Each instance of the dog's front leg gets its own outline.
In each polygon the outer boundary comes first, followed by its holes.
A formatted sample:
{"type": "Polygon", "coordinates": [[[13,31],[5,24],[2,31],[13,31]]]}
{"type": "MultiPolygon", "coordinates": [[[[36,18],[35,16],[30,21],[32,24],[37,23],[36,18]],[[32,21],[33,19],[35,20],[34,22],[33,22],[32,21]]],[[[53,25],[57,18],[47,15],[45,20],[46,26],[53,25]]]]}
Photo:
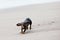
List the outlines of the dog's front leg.
{"type": "Polygon", "coordinates": [[[26,27],[24,30],[25,33],[26,29],[26,27]]]}
{"type": "Polygon", "coordinates": [[[21,33],[24,33],[23,28],[24,26],[22,24],[21,29],[21,33]]]}
{"type": "Polygon", "coordinates": [[[23,33],[23,28],[21,28],[21,33],[23,33]]]}

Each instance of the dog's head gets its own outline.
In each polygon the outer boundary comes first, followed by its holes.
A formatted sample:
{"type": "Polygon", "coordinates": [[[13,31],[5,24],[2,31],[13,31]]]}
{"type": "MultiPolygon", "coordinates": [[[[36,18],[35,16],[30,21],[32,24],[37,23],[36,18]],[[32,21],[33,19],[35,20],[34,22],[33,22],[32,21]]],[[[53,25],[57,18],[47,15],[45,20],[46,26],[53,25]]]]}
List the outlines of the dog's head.
{"type": "Polygon", "coordinates": [[[18,26],[19,26],[23,25],[20,23],[15,24],[18,26]]]}

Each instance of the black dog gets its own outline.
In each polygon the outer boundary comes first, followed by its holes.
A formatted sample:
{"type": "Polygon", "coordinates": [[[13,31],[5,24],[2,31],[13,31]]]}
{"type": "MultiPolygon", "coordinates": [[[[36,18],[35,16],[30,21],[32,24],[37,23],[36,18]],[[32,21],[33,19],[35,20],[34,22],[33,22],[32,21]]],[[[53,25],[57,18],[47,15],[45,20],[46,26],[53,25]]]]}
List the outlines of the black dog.
{"type": "Polygon", "coordinates": [[[30,18],[26,18],[26,20],[24,22],[16,24],[18,25],[16,26],[21,26],[21,33],[25,33],[25,32],[28,28],[29,24],[30,26],[30,31],[31,29],[32,22],[30,18]],[[23,32],[23,30],[24,30],[24,31],[23,32]]]}

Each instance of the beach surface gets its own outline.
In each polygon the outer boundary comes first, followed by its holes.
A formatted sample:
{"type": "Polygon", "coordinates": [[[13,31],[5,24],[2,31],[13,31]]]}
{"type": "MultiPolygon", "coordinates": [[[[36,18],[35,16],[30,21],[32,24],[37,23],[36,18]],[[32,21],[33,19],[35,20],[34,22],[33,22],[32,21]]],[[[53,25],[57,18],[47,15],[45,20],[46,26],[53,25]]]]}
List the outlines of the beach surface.
{"type": "Polygon", "coordinates": [[[51,2],[51,3],[37,4],[28,5],[24,6],[20,6],[12,8],[8,8],[3,10],[0,10],[0,40],[60,40],[60,2],[51,2]],[[32,22],[33,22],[32,26],[32,30],[27,30],[25,34],[21,34],[20,31],[21,30],[20,27],[17,27],[16,24],[21,22],[25,20],[27,18],[29,18],[27,17],[31,18],[32,22]]]}

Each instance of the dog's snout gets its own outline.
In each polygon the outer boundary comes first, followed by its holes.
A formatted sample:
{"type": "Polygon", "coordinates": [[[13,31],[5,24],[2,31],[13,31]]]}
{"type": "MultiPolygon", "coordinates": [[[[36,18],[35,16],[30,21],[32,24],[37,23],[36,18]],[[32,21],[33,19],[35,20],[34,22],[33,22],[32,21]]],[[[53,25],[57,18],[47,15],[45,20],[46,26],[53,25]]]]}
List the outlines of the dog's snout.
{"type": "Polygon", "coordinates": [[[22,25],[19,23],[15,25],[20,26],[22,25]]]}
{"type": "Polygon", "coordinates": [[[17,23],[16,26],[19,26],[17,23]]]}

